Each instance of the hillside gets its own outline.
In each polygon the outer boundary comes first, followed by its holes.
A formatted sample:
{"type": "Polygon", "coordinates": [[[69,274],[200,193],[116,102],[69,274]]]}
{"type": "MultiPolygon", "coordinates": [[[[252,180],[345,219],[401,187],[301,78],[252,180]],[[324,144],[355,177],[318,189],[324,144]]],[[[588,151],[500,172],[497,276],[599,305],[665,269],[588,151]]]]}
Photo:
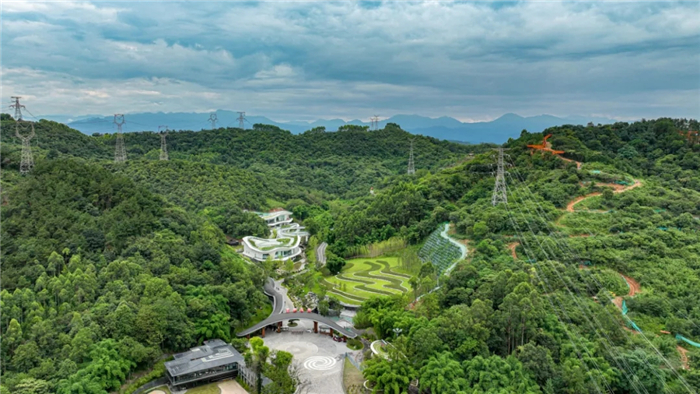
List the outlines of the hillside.
{"type": "Polygon", "coordinates": [[[227,250],[222,232],[214,225],[186,212],[126,178],[78,159],[41,160],[30,176],[15,180],[13,186],[2,190],[7,202],[2,205],[2,268],[3,385],[13,388],[20,383],[45,387],[46,392],[70,393],[81,392],[101,393],[117,389],[131,372],[150,365],[164,353],[189,347],[212,335],[229,339],[232,328],[249,323],[267,301],[260,289],[264,274],[227,250]]]}
{"type": "MultiPolygon", "coordinates": [[[[225,235],[264,234],[260,219],[241,210],[286,207],[314,234],[312,243],[327,242],[329,253],[349,258],[361,246],[399,238],[410,245],[390,260],[399,268],[443,222],[450,222],[449,235],[468,246],[468,256],[447,276],[438,277],[431,263],[419,267],[397,297],[369,298],[355,320],[356,327],[372,327],[377,336],[393,342],[393,363],[378,357],[366,363],[365,378],[380,385],[419,380],[433,392],[498,392],[567,393],[691,392],[700,388],[699,350],[673,336],[700,341],[700,213],[700,144],[691,144],[677,132],[689,124],[683,120],[663,119],[601,126],[564,126],[547,129],[553,148],[567,151],[562,157],[532,152],[525,145],[541,142],[543,133],[523,133],[506,144],[508,205],[491,206],[495,154],[488,145],[466,146],[419,136],[415,143],[417,174],[405,175],[408,133],[392,125],[376,132],[351,130],[334,133],[311,132],[297,135],[265,125],[252,130],[225,129],[197,132],[171,132],[168,139],[171,161],[158,161],[159,137],[153,133],[127,133],[128,163],[112,164],[113,136],[88,136],[48,120],[37,124],[36,168],[27,177],[17,175],[18,143],[12,136],[2,145],[2,264],[3,389],[45,383],[48,393],[105,392],[118,388],[130,371],[148,367],[164,353],[180,350],[207,338],[231,336],[232,330],[259,319],[267,302],[259,287],[274,266],[247,264],[224,244],[225,235]]],[[[307,272],[288,281],[299,288],[325,292],[319,284],[334,282],[324,270],[309,266],[307,272]]]]}

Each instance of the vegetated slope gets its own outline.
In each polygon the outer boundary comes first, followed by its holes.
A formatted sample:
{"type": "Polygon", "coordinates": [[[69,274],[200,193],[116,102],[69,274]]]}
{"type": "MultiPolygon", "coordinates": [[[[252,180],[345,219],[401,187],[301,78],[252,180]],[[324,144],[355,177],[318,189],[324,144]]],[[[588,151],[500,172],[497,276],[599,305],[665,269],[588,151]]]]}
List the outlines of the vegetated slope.
{"type": "MultiPolygon", "coordinates": [[[[410,139],[415,138],[415,161],[417,169],[435,170],[464,157],[467,153],[484,149],[483,147],[462,145],[427,137],[414,136],[400,129],[398,125],[390,124],[378,131],[355,130],[327,133],[315,131],[297,135],[273,126],[257,125],[255,129],[243,130],[230,128],[213,130],[169,132],[167,139],[170,159],[225,165],[267,175],[269,179],[285,179],[307,189],[341,197],[351,197],[368,194],[370,187],[378,187],[385,177],[405,173],[409,154],[410,139]]],[[[58,123],[43,120],[37,123],[37,137],[34,143],[39,157],[69,155],[98,160],[109,160],[113,157],[114,135],[87,136],[58,123]]],[[[124,133],[128,160],[148,159],[159,160],[160,136],[153,132],[124,133]]],[[[10,144],[3,152],[16,166],[19,161],[19,142],[12,134],[4,141],[10,144]]],[[[3,121],[3,127],[13,127],[13,121],[3,121]]]]}
{"type": "MultiPolygon", "coordinates": [[[[697,356],[698,350],[675,340],[675,333],[697,341],[700,337],[700,312],[696,307],[700,290],[700,220],[700,193],[694,188],[700,180],[700,147],[683,140],[675,126],[669,128],[667,119],[614,126],[629,144],[643,144],[650,157],[640,155],[629,161],[619,155],[625,144],[613,151],[594,151],[595,138],[606,138],[603,127],[551,129],[554,149],[578,151],[584,163],[581,169],[550,154],[532,153],[525,145],[542,140],[543,135],[525,134],[507,145],[509,204],[492,207],[493,176],[482,167],[495,159],[480,154],[470,162],[432,174],[422,175],[349,205],[321,212],[307,220],[312,223],[329,223],[326,239],[334,253],[346,245],[436,227],[445,217],[454,223],[458,234],[471,239],[470,261],[458,265],[449,278],[442,278],[440,290],[425,296],[408,312],[405,308],[406,299],[374,299],[366,302],[355,320],[361,326],[373,326],[378,335],[391,340],[406,357],[399,362],[369,361],[364,376],[381,386],[419,378],[422,387],[443,392],[467,392],[478,386],[511,393],[526,389],[532,392],[596,393],[601,389],[615,393],[640,392],[686,392],[700,389],[700,374],[693,364],[684,372],[678,344],[697,356]],[[643,331],[630,333],[625,319],[611,301],[614,295],[624,295],[629,311],[628,315],[643,331]],[[602,195],[586,201],[592,212],[564,212],[569,200],[598,191],[602,195]],[[643,185],[617,194],[603,184],[628,180],[640,178],[643,185]],[[641,292],[629,298],[621,273],[640,282],[641,292]],[[521,245],[515,260],[507,246],[516,240],[521,245]],[[395,326],[403,329],[396,341],[395,326]]],[[[420,283],[431,271],[422,269],[416,282],[420,283]]]]}
{"type": "Polygon", "coordinates": [[[204,338],[230,338],[232,327],[246,324],[268,301],[260,290],[264,274],[226,249],[223,233],[215,226],[172,205],[125,177],[113,174],[103,168],[79,159],[40,160],[30,175],[18,179],[2,192],[8,196],[8,203],[2,206],[2,334],[3,386],[14,392],[19,387],[31,386],[44,387],[44,392],[71,393],[79,392],[106,393],[119,387],[130,371],[149,365],[166,352],[177,351],[195,345],[204,338]]]}

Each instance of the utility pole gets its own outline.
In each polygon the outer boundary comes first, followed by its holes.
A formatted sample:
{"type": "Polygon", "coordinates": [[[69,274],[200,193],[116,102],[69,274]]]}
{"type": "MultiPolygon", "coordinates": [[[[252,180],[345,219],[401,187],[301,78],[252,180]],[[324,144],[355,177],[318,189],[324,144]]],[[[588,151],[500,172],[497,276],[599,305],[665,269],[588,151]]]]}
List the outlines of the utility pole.
{"type": "Polygon", "coordinates": [[[214,113],[211,113],[209,118],[208,121],[211,122],[212,127],[211,125],[212,130],[216,129],[216,123],[218,120],[217,115],[214,111],[214,113]]]}
{"type": "Polygon", "coordinates": [[[123,114],[115,114],[113,122],[117,127],[117,132],[115,150],[115,163],[122,163],[126,161],[126,153],[124,141],[122,131],[122,127],[125,122],[125,118],[123,114]]]}
{"type": "Polygon", "coordinates": [[[410,152],[409,156],[407,174],[411,175],[415,174],[414,159],[413,149],[414,141],[415,137],[414,139],[411,139],[410,152]]]}
{"type": "Polygon", "coordinates": [[[21,159],[20,166],[20,174],[25,175],[29,173],[32,169],[34,165],[33,154],[32,154],[30,141],[35,135],[35,131],[33,122],[26,122],[16,121],[16,137],[22,141],[21,159]],[[20,130],[20,123],[24,123],[29,125],[30,133],[25,136],[21,135],[20,130]]]}
{"type": "Polygon", "coordinates": [[[375,131],[379,129],[378,123],[379,121],[379,116],[375,114],[374,117],[374,129],[375,131]]]}
{"type": "Polygon", "coordinates": [[[161,142],[161,148],[160,155],[159,159],[162,161],[168,161],[169,159],[166,142],[166,137],[168,133],[168,127],[167,125],[165,126],[158,126],[161,142]]]}
{"type": "Polygon", "coordinates": [[[20,102],[21,96],[12,96],[11,99],[13,99],[14,103],[10,106],[10,108],[14,108],[15,112],[15,114],[14,118],[17,122],[22,120],[22,114],[21,110],[22,108],[26,108],[25,106],[20,104],[20,102]]]}
{"type": "Polygon", "coordinates": [[[502,202],[507,205],[507,192],[504,174],[504,169],[503,148],[498,148],[498,164],[497,169],[496,180],[492,197],[492,205],[495,206],[502,202]]]}
{"type": "Polygon", "coordinates": [[[240,112],[240,111],[238,112],[239,116],[238,118],[239,124],[239,128],[243,130],[245,130],[245,126],[244,122],[246,121],[245,114],[245,112],[240,112]]]}

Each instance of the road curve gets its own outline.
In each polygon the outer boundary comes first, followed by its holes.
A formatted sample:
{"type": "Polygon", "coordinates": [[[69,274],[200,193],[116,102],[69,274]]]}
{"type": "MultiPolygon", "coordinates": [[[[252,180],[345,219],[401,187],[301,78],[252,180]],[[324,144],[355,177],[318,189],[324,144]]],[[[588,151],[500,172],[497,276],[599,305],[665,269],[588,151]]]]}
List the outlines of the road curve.
{"type": "Polygon", "coordinates": [[[326,262],[326,254],[325,256],[326,247],[328,246],[326,242],[323,242],[317,247],[316,252],[316,259],[319,265],[324,266],[325,266],[326,262]]]}

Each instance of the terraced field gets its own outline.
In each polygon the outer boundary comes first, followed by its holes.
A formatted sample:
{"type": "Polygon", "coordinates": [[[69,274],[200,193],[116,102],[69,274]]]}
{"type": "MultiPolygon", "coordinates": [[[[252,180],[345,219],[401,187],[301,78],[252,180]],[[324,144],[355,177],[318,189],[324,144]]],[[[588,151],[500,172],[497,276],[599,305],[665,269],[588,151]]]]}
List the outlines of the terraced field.
{"type": "Polygon", "coordinates": [[[329,293],[344,302],[351,304],[359,304],[363,301],[373,296],[392,295],[408,292],[410,288],[408,281],[412,276],[401,268],[397,257],[379,257],[374,259],[364,258],[349,260],[341,273],[334,277],[322,279],[320,283],[327,288],[329,293]]]}

